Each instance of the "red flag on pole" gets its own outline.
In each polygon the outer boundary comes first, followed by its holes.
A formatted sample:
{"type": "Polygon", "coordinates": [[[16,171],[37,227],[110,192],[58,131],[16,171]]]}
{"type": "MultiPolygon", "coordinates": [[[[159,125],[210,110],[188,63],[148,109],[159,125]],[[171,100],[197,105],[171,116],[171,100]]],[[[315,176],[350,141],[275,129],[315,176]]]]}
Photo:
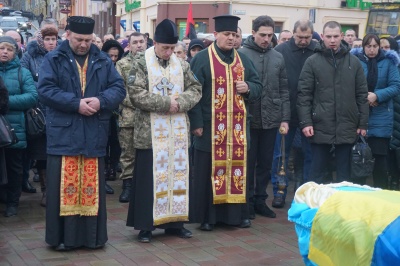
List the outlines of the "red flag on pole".
{"type": "Polygon", "coordinates": [[[187,23],[186,27],[185,36],[192,40],[193,39],[197,38],[197,36],[195,30],[195,23],[193,18],[192,9],[192,4],[190,1],[189,8],[187,18],[187,23]]]}

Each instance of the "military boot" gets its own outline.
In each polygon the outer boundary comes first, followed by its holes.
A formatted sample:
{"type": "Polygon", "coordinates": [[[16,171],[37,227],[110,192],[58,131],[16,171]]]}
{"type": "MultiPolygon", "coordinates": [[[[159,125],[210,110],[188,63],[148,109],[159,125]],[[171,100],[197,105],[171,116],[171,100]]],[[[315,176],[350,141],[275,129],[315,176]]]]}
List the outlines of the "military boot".
{"type": "Polygon", "coordinates": [[[124,203],[125,203],[129,202],[131,194],[132,194],[132,178],[127,178],[129,179],[124,179],[123,182],[122,189],[123,189],[119,198],[119,202],[124,203]]]}

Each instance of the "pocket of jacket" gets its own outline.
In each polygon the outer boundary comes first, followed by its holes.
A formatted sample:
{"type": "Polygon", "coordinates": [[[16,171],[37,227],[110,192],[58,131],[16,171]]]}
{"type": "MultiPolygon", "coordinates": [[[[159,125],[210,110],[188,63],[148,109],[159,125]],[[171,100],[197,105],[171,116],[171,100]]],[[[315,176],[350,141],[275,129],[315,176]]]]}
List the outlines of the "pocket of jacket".
{"type": "Polygon", "coordinates": [[[66,118],[59,118],[48,121],[48,125],[46,133],[48,138],[48,142],[49,147],[54,147],[54,148],[58,147],[69,146],[71,145],[71,140],[73,133],[71,129],[72,122],[72,118],[68,117],[69,118],[65,117],[66,118]]]}

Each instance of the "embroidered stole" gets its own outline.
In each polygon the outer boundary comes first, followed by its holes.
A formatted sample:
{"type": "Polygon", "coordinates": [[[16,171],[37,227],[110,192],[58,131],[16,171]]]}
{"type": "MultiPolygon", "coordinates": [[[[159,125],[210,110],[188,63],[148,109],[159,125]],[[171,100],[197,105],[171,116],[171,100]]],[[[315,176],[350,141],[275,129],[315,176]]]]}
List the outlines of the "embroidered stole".
{"type": "MultiPolygon", "coordinates": [[[[188,137],[187,118],[185,113],[181,113],[171,114],[150,112],[151,124],[152,143],[153,155],[153,175],[154,181],[153,194],[154,198],[153,203],[153,214],[154,226],[171,222],[188,221],[188,200],[189,179],[188,146],[188,137]]],[[[159,63],[155,53],[154,48],[146,49],[145,58],[148,72],[149,90],[151,93],[165,96],[172,95],[180,95],[184,90],[184,79],[181,64],[176,56],[172,55],[169,61],[169,65],[164,69],[159,63]]]]}
{"type": "Polygon", "coordinates": [[[246,111],[243,98],[236,90],[235,82],[244,80],[244,69],[240,57],[234,48],[234,59],[232,63],[228,65],[221,60],[218,55],[213,44],[208,48],[212,78],[212,158],[212,174],[213,200],[213,204],[232,203],[246,203],[246,180],[247,162],[246,111]]]}
{"type": "Polygon", "coordinates": [[[80,215],[83,216],[97,216],[98,212],[98,203],[99,199],[98,190],[98,158],[85,158],[80,155],[77,156],[62,156],[60,196],[60,216],[80,215]]]}
{"type": "Polygon", "coordinates": [[[88,65],[88,61],[89,55],[85,58],[84,65],[81,67],[79,63],[75,60],[76,62],[77,67],[80,78],[81,86],[81,93],[83,98],[85,92],[86,86],[86,76],[88,65]]]}
{"type": "MultiPolygon", "coordinates": [[[[98,158],[86,158],[80,154],[76,156],[62,156],[60,195],[60,216],[80,215],[83,216],[98,216],[99,200],[99,185],[98,162],[98,158]]],[[[81,68],[78,62],[77,65],[81,82],[82,96],[83,97],[85,91],[87,66],[88,59],[87,57],[84,64],[81,68]]]]}

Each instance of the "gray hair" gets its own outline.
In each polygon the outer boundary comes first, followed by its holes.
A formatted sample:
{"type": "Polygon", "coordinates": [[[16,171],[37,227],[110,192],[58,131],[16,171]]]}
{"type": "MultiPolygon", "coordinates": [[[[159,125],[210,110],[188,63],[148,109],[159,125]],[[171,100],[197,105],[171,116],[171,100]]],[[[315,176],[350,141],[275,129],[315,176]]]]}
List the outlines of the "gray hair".
{"type": "Polygon", "coordinates": [[[176,46],[180,46],[178,45],[182,46],[184,52],[186,52],[186,44],[184,42],[180,41],[178,41],[176,45],[176,46]]]}
{"type": "Polygon", "coordinates": [[[313,27],[313,23],[309,20],[299,20],[295,22],[293,32],[294,34],[299,27],[300,29],[300,31],[308,31],[306,30],[310,29],[312,34],[314,31],[313,27]]]}
{"type": "Polygon", "coordinates": [[[46,18],[48,19],[44,19],[41,24],[40,28],[43,29],[44,27],[44,25],[51,25],[55,26],[55,27],[58,31],[58,21],[52,18],[46,18]]]}

